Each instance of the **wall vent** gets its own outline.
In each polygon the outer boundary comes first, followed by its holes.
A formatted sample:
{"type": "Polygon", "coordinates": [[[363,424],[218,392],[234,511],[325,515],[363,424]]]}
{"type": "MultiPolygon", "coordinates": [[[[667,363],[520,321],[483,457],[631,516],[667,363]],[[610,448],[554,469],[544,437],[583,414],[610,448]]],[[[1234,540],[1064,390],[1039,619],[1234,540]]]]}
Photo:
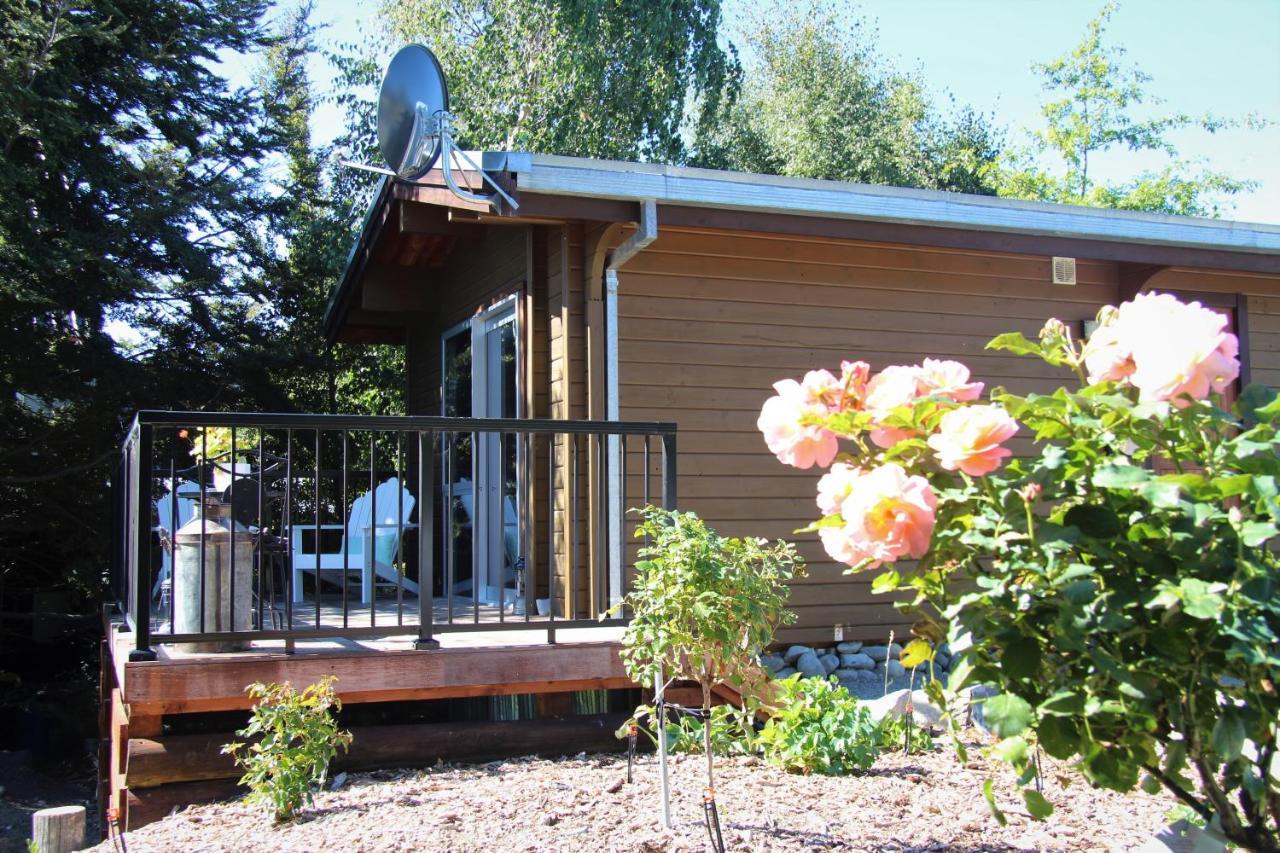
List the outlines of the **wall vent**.
{"type": "Polygon", "coordinates": [[[1076,275],[1076,258],[1064,257],[1052,257],[1052,283],[1059,285],[1073,285],[1077,284],[1076,275]]]}

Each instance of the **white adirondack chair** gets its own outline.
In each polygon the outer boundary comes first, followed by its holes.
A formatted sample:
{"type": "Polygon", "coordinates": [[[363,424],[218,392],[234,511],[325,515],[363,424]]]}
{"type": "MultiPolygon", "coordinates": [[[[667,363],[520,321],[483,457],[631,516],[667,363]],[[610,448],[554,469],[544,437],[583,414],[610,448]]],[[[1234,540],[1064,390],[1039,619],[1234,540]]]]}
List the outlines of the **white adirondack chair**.
{"type": "Polygon", "coordinates": [[[172,546],[174,530],[179,529],[194,517],[197,501],[174,495],[179,489],[185,494],[198,489],[198,484],[190,481],[182,481],[155,502],[157,522],[157,531],[169,546],[161,545],[162,566],[153,586],[153,597],[160,593],[165,583],[172,575],[172,546]],[[173,525],[174,504],[176,498],[176,525],[173,525]]]}
{"type": "MultiPolygon", "coordinates": [[[[291,525],[293,602],[303,602],[302,575],[306,572],[342,575],[344,570],[361,575],[361,604],[372,602],[375,580],[380,577],[395,584],[398,573],[394,563],[400,547],[399,530],[415,528],[408,520],[415,503],[414,497],[393,477],[380,484],[374,492],[361,495],[352,504],[340,546],[335,552],[320,551],[320,530],[343,530],[342,524],[291,525]],[[313,542],[315,550],[304,550],[304,531],[315,531],[313,542]],[[376,495],[377,524],[372,523],[376,495]]],[[[413,593],[418,593],[418,584],[405,578],[403,582],[404,589],[413,593]]],[[[346,578],[339,577],[337,582],[346,582],[346,578]]]]}

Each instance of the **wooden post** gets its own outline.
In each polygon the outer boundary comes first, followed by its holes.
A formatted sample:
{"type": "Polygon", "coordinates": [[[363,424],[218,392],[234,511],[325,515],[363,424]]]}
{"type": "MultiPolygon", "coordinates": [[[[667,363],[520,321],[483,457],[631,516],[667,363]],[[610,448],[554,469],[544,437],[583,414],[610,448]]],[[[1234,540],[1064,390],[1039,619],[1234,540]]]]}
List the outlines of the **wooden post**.
{"type": "Polygon", "coordinates": [[[85,836],[86,811],[84,806],[64,806],[44,809],[34,812],[32,816],[32,839],[39,853],[67,853],[84,848],[85,836]]]}

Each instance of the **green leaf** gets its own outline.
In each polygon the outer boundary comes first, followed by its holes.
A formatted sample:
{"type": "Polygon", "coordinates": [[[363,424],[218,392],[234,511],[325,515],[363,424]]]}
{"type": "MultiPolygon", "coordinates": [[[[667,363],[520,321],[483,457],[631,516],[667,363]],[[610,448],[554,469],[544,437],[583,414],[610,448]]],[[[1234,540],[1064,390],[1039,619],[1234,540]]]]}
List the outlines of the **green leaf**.
{"type": "Polygon", "coordinates": [[[1043,351],[1039,342],[1030,340],[1017,331],[999,335],[986,344],[986,350],[1002,350],[1012,352],[1019,355],[1041,355],[1043,351]]]}
{"type": "Polygon", "coordinates": [[[1001,667],[1009,677],[1017,679],[1025,679],[1034,677],[1039,669],[1041,658],[1041,652],[1039,644],[1033,637],[1019,637],[1007,645],[1001,658],[1001,667]]]}
{"type": "Polygon", "coordinates": [[[1054,807],[1041,793],[1032,788],[1023,788],[1022,795],[1029,814],[1037,821],[1044,820],[1053,814],[1054,807]]]}
{"type": "Polygon", "coordinates": [[[1226,589],[1223,584],[1210,584],[1197,578],[1185,578],[1178,584],[1181,593],[1183,610],[1189,615],[1201,619],[1216,620],[1222,612],[1225,603],[1220,593],[1226,589]]]}
{"type": "Polygon", "coordinates": [[[1231,762],[1240,756],[1245,738],[1245,729],[1244,722],[1236,708],[1229,706],[1218,719],[1212,731],[1211,740],[1211,748],[1223,762],[1231,762]]]}
{"type": "Polygon", "coordinates": [[[1086,535],[1096,539],[1110,539],[1119,535],[1124,529],[1120,520],[1112,510],[1103,506],[1091,504],[1082,504],[1071,508],[1064,517],[1064,523],[1077,528],[1086,535]]]}
{"type": "Polygon", "coordinates": [[[1037,725],[1037,734],[1040,744],[1051,757],[1061,760],[1066,760],[1078,753],[1080,740],[1078,728],[1074,719],[1064,716],[1044,716],[1037,725]]]}
{"type": "Polygon", "coordinates": [[[1109,463],[1100,467],[1094,474],[1092,480],[1094,485],[1103,488],[1133,488],[1147,482],[1153,477],[1149,470],[1126,464],[1109,463]]]}
{"type": "Polygon", "coordinates": [[[1029,749],[1029,745],[1025,739],[1020,737],[1007,738],[996,745],[995,752],[1004,761],[1020,768],[1026,760],[1029,749]]]}
{"type": "Polygon", "coordinates": [[[1252,520],[1243,523],[1240,527],[1240,533],[1243,543],[1248,547],[1259,547],[1275,536],[1280,532],[1273,523],[1252,520]]]}
{"type": "Polygon", "coordinates": [[[1011,737],[1019,734],[1027,728],[1032,716],[1032,708],[1027,701],[1018,696],[1010,694],[1002,694],[985,700],[983,704],[983,719],[992,732],[1001,737],[1011,737]]]}
{"type": "Polygon", "coordinates": [[[1007,826],[1007,819],[997,805],[994,790],[994,781],[989,778],[984,781],[982,788],[984,797],[995,820],[1002,826],[1007,826]]]}

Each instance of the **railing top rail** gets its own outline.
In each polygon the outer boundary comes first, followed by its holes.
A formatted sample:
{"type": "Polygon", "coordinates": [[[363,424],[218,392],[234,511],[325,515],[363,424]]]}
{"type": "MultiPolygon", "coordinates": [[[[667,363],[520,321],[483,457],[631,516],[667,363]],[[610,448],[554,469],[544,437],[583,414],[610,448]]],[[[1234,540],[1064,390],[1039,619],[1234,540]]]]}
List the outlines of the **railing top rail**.
{"type": "Polygon", "coordinates": [[[269,429],[375,430],[412,432],[423,431],[468,433],[473,432],[579,434],[674,435],[678,426],[671,422],[656,422],[532,419],[470,418],[431,416],[380,416],[329,414],[193,412],[142,410],[136,414],[136,424],[157,426],[239,427],[269,429]]]}

